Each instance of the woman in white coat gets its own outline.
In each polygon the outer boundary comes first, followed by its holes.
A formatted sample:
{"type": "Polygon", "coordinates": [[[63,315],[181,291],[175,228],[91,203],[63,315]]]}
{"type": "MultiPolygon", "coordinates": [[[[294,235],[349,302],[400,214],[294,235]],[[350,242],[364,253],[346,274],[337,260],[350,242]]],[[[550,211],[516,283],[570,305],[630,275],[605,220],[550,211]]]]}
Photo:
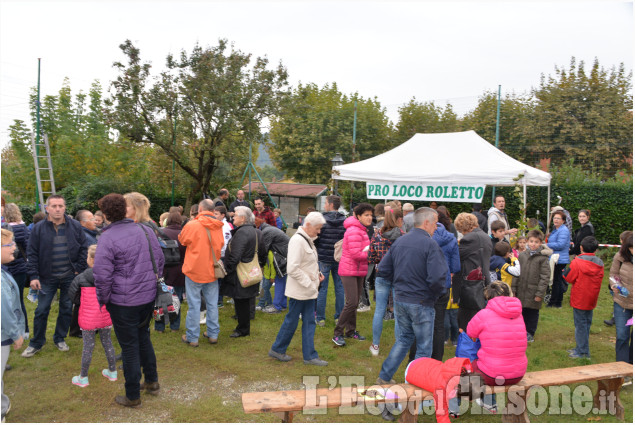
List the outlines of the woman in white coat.
{"type": "Polygon", "coordinates": [[[302,347],[304,363],[319,366],[325,366],[329,363],[319,358],[314,346],[314,335],[316,326],[315,317],[315,300],[318,295],[318,287],[325,277],[319,272],[318,255],[314,243],[325,221],[324,217],[319,212],[311,212],[306,217],[302,225],[289,241],[287,260],[287,281],[285,294],[289,299],[289,310],[278,333],[277,337],[269,352],[269,356],[285,363],[293,358],[285,353],[297,328],[300,314],[302,318],[302,347]]]}

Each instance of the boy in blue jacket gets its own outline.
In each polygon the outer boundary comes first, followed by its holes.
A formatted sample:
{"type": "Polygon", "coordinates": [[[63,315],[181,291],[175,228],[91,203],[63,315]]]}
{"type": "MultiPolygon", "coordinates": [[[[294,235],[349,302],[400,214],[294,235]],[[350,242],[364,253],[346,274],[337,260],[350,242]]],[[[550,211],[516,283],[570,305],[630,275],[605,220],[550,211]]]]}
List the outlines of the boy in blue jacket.
{"type": "Polygon", "coordinates": [[[1,229],[1,240],[2,244],[1,253],[2,268],[1,273],[1,360],[0,379],[2,383],[1,408],[2,422],[5,422],[5,416],[9,412],[11,405],[9,398],[5,395],[4,390],[3,376],[5,368],[7,364],[11,345],[13,344],[15,350],[20,349],[24,340],[25,324],[20,302],[21,294],[15,281],[11,275],[5,267],[5,265],[13,261],[16,245],[13,239],[13,233],[6,229],[1,229]]]}

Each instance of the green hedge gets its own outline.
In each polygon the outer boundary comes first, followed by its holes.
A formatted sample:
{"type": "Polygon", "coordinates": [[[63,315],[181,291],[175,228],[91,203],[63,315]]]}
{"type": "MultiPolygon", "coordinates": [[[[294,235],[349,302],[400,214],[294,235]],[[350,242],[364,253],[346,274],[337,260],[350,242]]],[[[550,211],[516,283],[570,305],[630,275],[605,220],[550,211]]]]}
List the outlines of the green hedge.
{"type": "MultiPolygon", "coordinates": [[[[578,183],[556,183],[551,184],[551,207],[558,204],[557,196],[563,197],[562,206],[569,211],[572,217],[574,230],[580,226],[576,216],[580,209],[587,209],[591,211],[591,218],[599,243],[619,244],[619,236],[622,231],[633,229],[633,183],[592,183],[588,182],[578,183]]],[[[536,217],[546,225],[547,215],[547,187],[527,187],[527,214],[529,218],[536,217]]],[[[506,211],[512,225],[520,218],[520,203],[513,195],[514,187],[496,187],[496,193],[506,197],[506,211]]],[[[356,183],[353,198],[354,203],[367,202],[374,204],[383,201],[366,199],[365,183],[356,183]]],[[[471,203],[440,202],[447,207],[454,218],[459,212],[472,212],[471,203]]],[[[350,198],[350,185],[346,184],[340,184],[340,193],[343,197],[343,204],[347,209],[350,198]]],[[[483,200],[483,209],[485,214],[491,205],[492,197],[492,187],[487,186],[483,200]]],[[[428,206],[430,202],[411,202],[415,207],[428,206]]]]}

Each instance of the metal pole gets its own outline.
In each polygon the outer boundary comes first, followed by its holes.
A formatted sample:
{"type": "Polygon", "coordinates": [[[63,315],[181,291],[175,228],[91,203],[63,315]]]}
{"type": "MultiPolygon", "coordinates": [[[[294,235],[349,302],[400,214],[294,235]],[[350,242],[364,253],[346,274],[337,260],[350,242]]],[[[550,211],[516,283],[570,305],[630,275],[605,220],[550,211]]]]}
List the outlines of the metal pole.
{"type": "MultiPolygon", "coordinates": [[[[38,70],[37,91],[36,114],[36,141],[35,145],[36,157],[36,167],[39,168],[39,154],[40,132],[41,132],[40,128],[40,78],[41,62],[41,58],[38,58],[38,70]]],[[[36,207],[41,208],[39,204],[39,192],[36,184],[36,199],[36,207]]],[[[38,170],[36,169],[35,173],[38,173],[38,170]]]]}
{"type": "MultiPolygon", "coordinates": [[[[501,84],[500,86],[499,84],[498,89],[497,107],[496,122],[495,148],[499,148],[499,138],[500,130],[499,132],[500,124],[500,108],[501,88],[501,84]]],[[[492,194],[492,204],[494,204],[496,193],[496,189],[497,188],[493,187],[492,194]]]]}
{"type": "Polygon", "coordinates": [[[249,150],[249,160],[248,164],[249,172],[249,187],[248,185],[249,191],[249,199],[251,202],[251,194],[252,190],[251,188],[252,176],[252,172],[251,168],[252,164],[252,144],[250,141],[249,150]]]}
{"type": "Polygon", "coordinates": [[[550,184],[549,182],[548,191],[547,208],[547,212],[546,217],[547,215],[547,221],[546,225],[547,233],[549,233],[550,224],[550,220],[549,222],[551,208],[550,203],[551,189],[550,184]]]}
{"type": "MultiPolygon", "coordinates": [[[[356,146],[356,134],[357,112],[357,100],[355,100],[354,103],[354,119],[353,136],[352,153],[352,157],[351,162],[355,162],[356,146]]],[[[350,211],[352,211],[353,207],[353,197],[354,183],[352,180],[351,183],[350,188],[351,186],[350,195],[350,211]]]]}
{"type": "MultiPolygon", "coordinates": [[[[175,200],[175,161],[173,158],[172,163],[172,177],[171,200],[171,206],[174,206],[175,200]]],[[[175,150],[176,144],[176,140],[177,118],[177,107],[178,103],[175,103],[174,116],[174,123],[173,142],[173,146],[175,150]]],[[[177,100],[178,102],[178,97],[177,100]]]]}

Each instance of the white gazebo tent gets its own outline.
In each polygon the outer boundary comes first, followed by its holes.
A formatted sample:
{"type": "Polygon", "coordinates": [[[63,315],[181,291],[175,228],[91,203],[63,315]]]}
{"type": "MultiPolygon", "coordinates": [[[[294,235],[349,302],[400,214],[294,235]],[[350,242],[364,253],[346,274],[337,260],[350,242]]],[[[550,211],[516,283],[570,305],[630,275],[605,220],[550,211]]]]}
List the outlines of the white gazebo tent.
{"type": "MultiPolygon", "coordinates": [[[[416,134],[409,140],[387,152],[362,161],[333,167],[332,178],[338,180],[390,183],[398,183],[421,185],[476,185],[511,186],[522,184],[526,200],[526,186],[548,186],[547,215],[550,210],[550,190],[551,174],[522,163],[507,155],[471,130],[466,132],[416,134]]],[[[407,195],[397,199],[423,199],[407,195]]],[[[456,202],[464,202],[460,198],[456,202]]]]}

